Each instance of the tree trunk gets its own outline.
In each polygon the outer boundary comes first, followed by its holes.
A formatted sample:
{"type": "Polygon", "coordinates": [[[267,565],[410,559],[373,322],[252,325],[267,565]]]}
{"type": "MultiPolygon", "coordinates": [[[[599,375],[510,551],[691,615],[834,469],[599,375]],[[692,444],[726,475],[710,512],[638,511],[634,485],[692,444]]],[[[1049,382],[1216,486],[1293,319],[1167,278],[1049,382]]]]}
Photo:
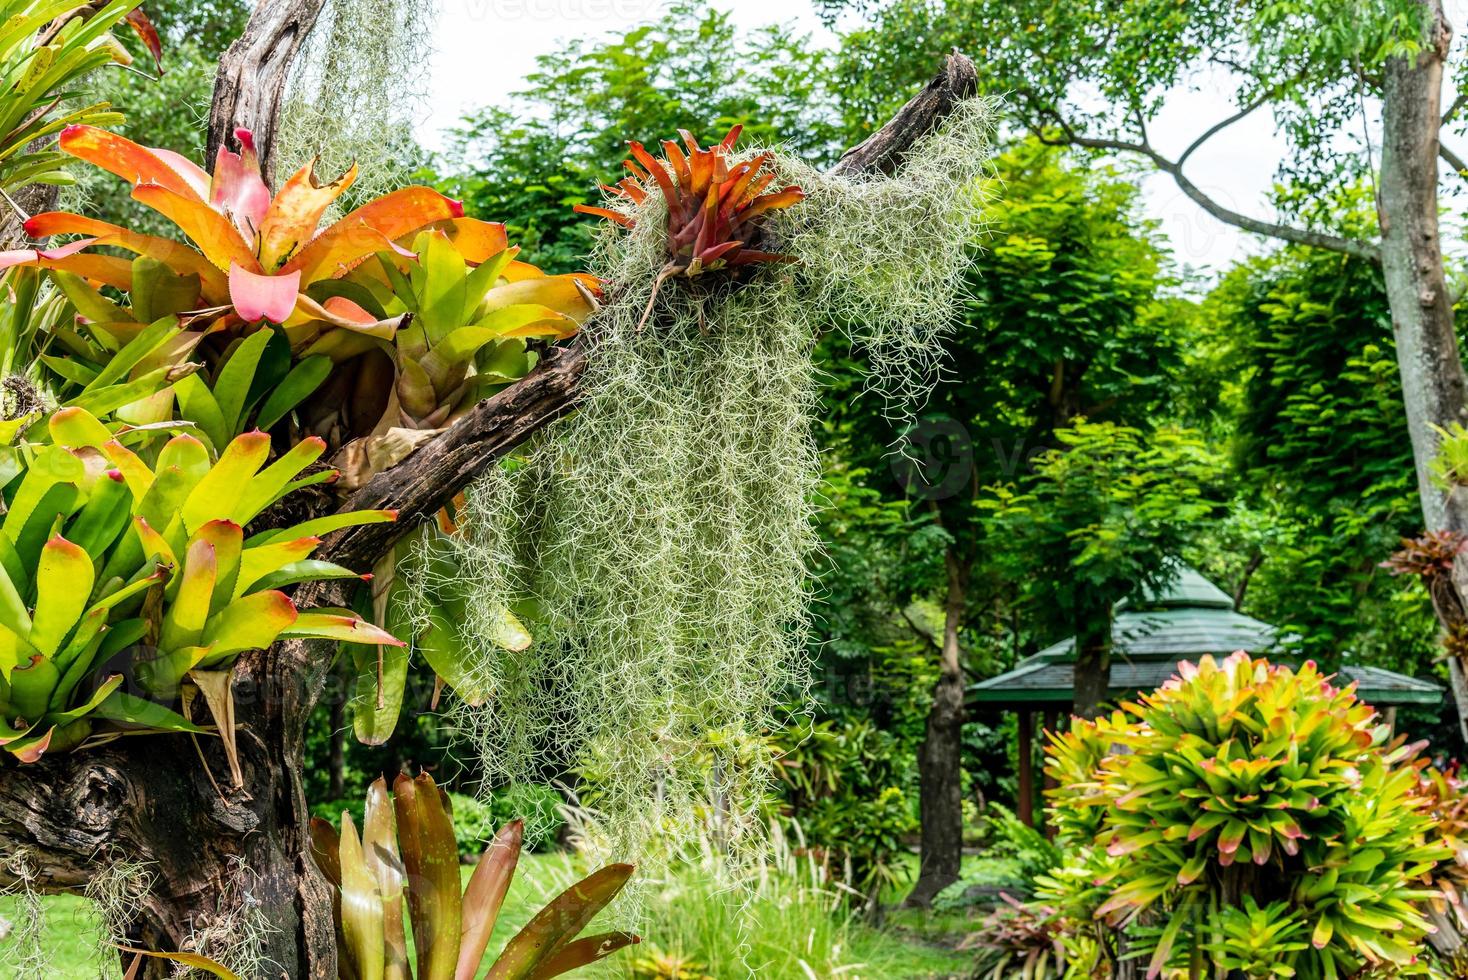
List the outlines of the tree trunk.
{"type": "MultiPolygon", "coordinates": [[[[1468,421],[1468,381],[1457,340],[1451,294],[1446,283],[1439,231],[1438,172],[1442,82],[1452,32],[1439,0],[1418,0],[1425,18],[1422,50],[1414,57],[1395,58],[1386,65],[1383,90],[1383,140],[1378,202],[1383,277],[1392,315],[1400,377],[1426,529],[1468,532],[1468,493],[1447,494],[1433,482],[1431,468],[1440,444],[1437,429],[1468,421]]],[[[1462,682],[1463,664],[1453,664],[1453,691],[1468,742],[1468,692],[1462,682]]],[[[1458,592],[1468,607],[1468,563],[1460,557],[1453,576],[1458,592]]]]}
{"type": "Polygon", "coordinates": [[[1452,501],[1432,482],[1430,466],[1437,453],[1438,436],[1432,427],[1468,421],[1468,384],[1457,343],[1451,294],[1446,285],[1439,233],[1438,206],[1438,141],[1444,61],[1452,33],[1436,0],[1422,0],[1429,21],[1421,52],[1414,58],[1396,58],[1386,65],[1383,95],[1383,138],[1378,207],[1384,282],[1392,314],[1399,368],[1422,508],[1429,529],[1468,529],[1461,502],[1452,501]]]}
{"type": "Polygon", "coordinates": [[[346,751],[347,726],[346,705],[349,681],[344,670],[340,666],[330,693],[331,701],[329,707],[329,762],[328,797],[333,800],[343,799],[345,792],[346,751]]]}
{"type": "Polygon", "coordinates": [[[1102,704],[1107,700],[1110,680],[1111,638],[1112,627],[1110,607],[1081,611],[1076,620],[1073,711],[1076,716],[1093,720],[1099,714],[1102,704]]]}
{"type": "MultiPolygon", "coordinates": [[[[217,738],[201,739],[202,763],[183,736],[129,737],[97,750],[46,757],[31,765],[4,767],[0,783],[0,855],[12,858],[0,871],[0,887],[24,884],[42,891],[80,894],[114,860],[145,863],[150,881],[122,929],[138,947],[165,952],[215,936],[227,949],[254,923],[261,927],[257,977],[292,980],[336,980],[330,891],[309,857],[306,804],[300,778],[306,721],[320,696],[330,655],[298,641],[245,655],[236,668],[237,735],[246,789],[217,791],[208,773],[227,773],[217,738]],[[27,870],[23,883],[15,870],[23,853],[27,870]]],[[[427,518],[495,460],[574,407],[587,352],[577,344],[549,351],[532,374],[487,401],[393,469],[378,475],[346,501],[345,508],[384,507],[399,511],[398,523],[349,528],[327,537],[316,556],[354,568],[369,569],[396,539],[427,518]]],[[[282,86],[292,56],[325,0],[260,0],[246,33],[223,59],[211,124],[211,146],[234,124],[254,126],[263,153],[268,151],[279,101],[263,88],[266,76],[282,86]],[[259,66],[260,76],[240,75],[248,63],[259,66]]],[[[968,58],[949,56],[944,71],[889,124],[843,158],[833,173],[892,173],[914,141],[926,134],[977,88],[977,73],[968,58]]],[[[303,587],[294,597],[300,606],[347,604],[334,585],[303,587]]],[[[167,976],[168,964],[148,962],[143,977],[167,976]]],[[[957,675],[958,710],[962,707],[962,685],[957,675]]]]}
{"type": "Polygon", "coordinates": [[[906,901],[911,906],[928,907],[937,894],[959,879],[962,853],[962,775],[961,738],[964,715],[964,689],[959,640],[966,598],[967,569],[950,548],[945,557],[948,578],[940,674],[935,686],[924,739],[919,751],[921,841],[919,878],[906,901]]]}
{"type": "Polygon", "coordinates": [[[266,181],[273,187],[274,145],[285,88],[300,48],[319,16],[327,0],[259,0],[243,33],[221,57],[213,93],[205,160],[211,162],[237,127],[253,131],[266,181]]]}
{"type": "MultiPolygon", "coordinates": [[[[42,890],[79,892],[113,860],[147,861],[132,914],[120,926],[128,942],[150,950],[177,950],[190,942],[209,941],[214,952],[228,951],[248,930],[261,936],[257,951],[270,966],[261,976],[329,979],[336,975],[328,886],[311,864],[306,830],[308,813],[300,781],[303,724],[320,677],[304,644],[283,644],[242,657],[235,674],[238,744],[245,789],[217,791],[209,773],[226,786],[228,769],[216,738],[199,739],[203,760],[180,735],[126,738],[101,749],[45,758],[34,765],[7,768],[0,788],[0,853],[24,855],[29,886],[42,890]]],[[[144,976],[169,976],[167,964],[147,963],[144,976]]]]}

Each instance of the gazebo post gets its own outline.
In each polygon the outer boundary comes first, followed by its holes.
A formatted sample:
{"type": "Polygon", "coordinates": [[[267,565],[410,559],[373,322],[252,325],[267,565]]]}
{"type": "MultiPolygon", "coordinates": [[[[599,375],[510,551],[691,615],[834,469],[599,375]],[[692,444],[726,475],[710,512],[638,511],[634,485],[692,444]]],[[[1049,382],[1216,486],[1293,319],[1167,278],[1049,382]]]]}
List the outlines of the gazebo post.
{"type": "Polygon", "coordinates": [[[1019,764],[1017,814],[1021,822],[1028,827],[1034,828],[1033,795],[1033,712],[1026,708],[1018,709],[1018,760],[1019,764]]]}
{"type": "MultiPolygon", "coordinates": [[[[1038,819],[1047,837],[1053,839],[1055,834],[1055,828],[1051,826],[1046,818],[1045,800],[1049,791],[1057,787],[1058,783],[1050,773],[1045,771],[1042,762],[1041,798],[1038,819]]],[[[1048,709],[1041,715],[1041,750],[1042,756],[1047,743],[1043,737],[1044,732],[1057,733],[1064,713],[1058,709],[1048,709]]]]}

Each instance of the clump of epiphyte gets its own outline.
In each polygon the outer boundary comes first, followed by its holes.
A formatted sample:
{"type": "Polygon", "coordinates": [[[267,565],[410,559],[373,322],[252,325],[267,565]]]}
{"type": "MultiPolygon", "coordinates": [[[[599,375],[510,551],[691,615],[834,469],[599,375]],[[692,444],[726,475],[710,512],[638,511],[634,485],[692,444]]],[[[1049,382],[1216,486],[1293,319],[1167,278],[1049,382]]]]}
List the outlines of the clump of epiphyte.
{"type": "MultiPolygon", "coordinates": [[[[656,188],[666,202],[667,230],[667,262],[657,275],[644,317],[650,314],[660,284],[670,276],[696,277],[707,272],[767,262],[791,262],[795,257],[761,250],[752,246],[761,236],[760,219],[763,214],[790,207],[805,198],[801,188],[792,184],[774,192],[767,190],[776,179],[773,154],[765,152],[731,165],[730,155],[743,127],[735,125],[721,142],[705,150],[688,130],[679,130],[687,152],[673,140],[662,141],[665,157],[659,161],[637,140],[628,143],[633,158],[623,162],[632,175],[613,185],[601,185],[605,191],[636,206],[644,204],[656,188]]],[[[603,217],[630,230],[635,223],[634,214],[614,209],[577,204],[574,210],[603,217]]]]}

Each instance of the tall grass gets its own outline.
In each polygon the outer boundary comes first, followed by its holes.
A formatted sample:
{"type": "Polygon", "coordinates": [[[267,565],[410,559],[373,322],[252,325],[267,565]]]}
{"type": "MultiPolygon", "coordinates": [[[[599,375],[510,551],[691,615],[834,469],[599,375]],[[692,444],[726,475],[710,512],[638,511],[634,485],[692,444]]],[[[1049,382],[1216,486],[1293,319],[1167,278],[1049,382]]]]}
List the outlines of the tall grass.
{"type": "MultiPolygon", "coordinates": [[[[905,942],[894,934],[869,927],[857,912],[864,898],[833,881],[826,866],[804,846],[796,827],[794,841],[774,825],[767,860],[754,871],[732,872],[712,833],[693,840],[658,881],[644,882],[637,924],[643,944],[609,959],[588,976],[642,980],[726,980],[754,975],[764,980],[812,980],[832,978],[867,980],[956,976],[966,974],[966,959],[949,951],[905,942]]],[[[558,874],[541,877],[536,884],[549,894],[569,883],[569,868],[564,879],[558,874]]]]}

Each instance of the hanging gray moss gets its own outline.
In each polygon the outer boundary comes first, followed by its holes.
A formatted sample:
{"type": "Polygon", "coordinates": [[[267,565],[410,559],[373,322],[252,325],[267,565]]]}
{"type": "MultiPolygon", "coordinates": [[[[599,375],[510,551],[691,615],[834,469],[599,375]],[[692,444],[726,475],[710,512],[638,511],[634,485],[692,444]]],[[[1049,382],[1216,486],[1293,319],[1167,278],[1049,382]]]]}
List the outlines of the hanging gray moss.
{"type": "Polygon", "coordinates": [[[325,179],[333,179],[356,161],[360,175],[349,196],[352,202],[364,201],[408,184],[419,156],[412,130],[425,114],[431,37],[439,5],[433,0],[328,0],[296,59],[283,103],[275,151],[278,183],[319,155],[318,173],[325,179]]]}
{"type": "MultiPolygon", "coordinates": [[[[797,257],[796,264],[763,266],[737,282],[717,274],[663,284],[646,327],[638,328],[665,256],[665,206],[657,194],[635,212],[636,228],[607,232],[593,258],[593,271],[611,283],[608,304],[584,329],[591,350],[579,408],[516,462],[485,476],[470,492],[460,533],[451,540],[459,570],[454,588],[471,592],[460,637],[489,700],[453,710],[453,719],[492,780],[534,779],[546,763],[572,765],[586,781],[586,802],[597,812],[598,850],[622,859],[655,859],[713,815],[731,852],[755,836],[773,762],[759,736],[780,721],[780,706],[804,698],[809,554],[817,545],[812,518],[820,467],[812,430],[819,394],[813,348],[820,331],[844,329],[867,355],[873,387],[894,414],[911,413],[935,380],[981,217],[992,105],[974,100],[915,148],[896,178],[832,177],[777,154],[778,183],[803,186],[807,200],[770,216],[761,247],[797,257]],[[494,642],[505,606],[523,612],[536,642],[522,652],[507,652],[494,642]]],[[[409,596],[442,597],[449,583],[433,581],[425,561],[408,561],[409,596]]]]}

